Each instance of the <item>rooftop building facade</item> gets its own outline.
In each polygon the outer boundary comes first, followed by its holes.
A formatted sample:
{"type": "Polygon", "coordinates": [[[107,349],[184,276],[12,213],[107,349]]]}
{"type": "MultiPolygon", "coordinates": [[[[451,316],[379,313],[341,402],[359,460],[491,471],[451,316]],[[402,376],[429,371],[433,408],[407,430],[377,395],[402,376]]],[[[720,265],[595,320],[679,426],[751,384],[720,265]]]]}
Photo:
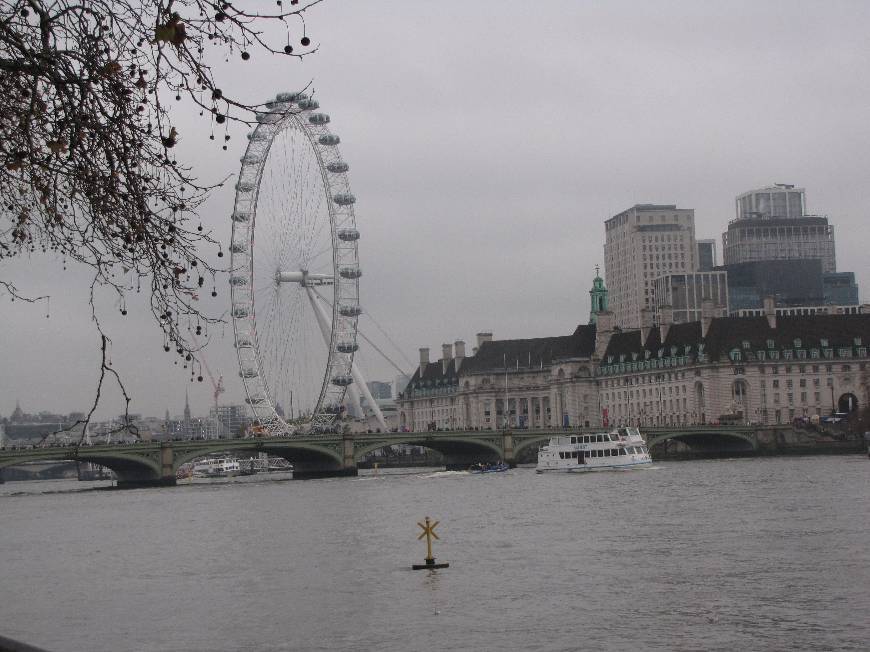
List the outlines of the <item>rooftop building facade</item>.
{"type": "Polygon", "coordinates": [[[833,224],[829,224],[826,216],[804,216],[795,218],[777,218],[757,217],[738,219],[729,223],[728,230],[723,235],[723,257],[725,265],[768,260],[803,259],[821,259],[823,273],[836,272],[836,262],[833,224]]]}
{"type": "Polygon", "coordinates": [[[775,184],[775,185],[743,193],[736,198],[736,213],[737,219],[746,219],[754,217],[765,218],[783,218],[792,219],[801,217],[806,213],[805,190],[790,184],[775,184]]]}
{"type": "Polygon", "coordinates": [[[674,205],[639,204],[605,221],[605,276],[607,281],[609,310],[613,312],[617,325],[623,328],[639,328],[641,324],[641,310],[654,307],[654,283],[658,277],[668,274],[694,272],[697,268],[698,249],[695,238],[694,209],[679,209],[674,205]]]}

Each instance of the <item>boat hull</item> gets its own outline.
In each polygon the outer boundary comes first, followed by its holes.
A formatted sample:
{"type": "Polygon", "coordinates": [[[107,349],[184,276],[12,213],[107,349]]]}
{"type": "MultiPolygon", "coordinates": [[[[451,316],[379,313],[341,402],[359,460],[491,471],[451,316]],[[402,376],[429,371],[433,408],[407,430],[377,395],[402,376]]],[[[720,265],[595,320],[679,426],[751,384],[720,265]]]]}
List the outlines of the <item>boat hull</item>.
{"type": "Polygon", "coordinates": [[[652,460],[645,460],[636,462],[614,465],[603,465],[599,466],[586,464],[573,467],[553,468],[537,468],[536,473],[586,473],[600,471],[625,470],[641,467],[652,466],[652,460]]]}

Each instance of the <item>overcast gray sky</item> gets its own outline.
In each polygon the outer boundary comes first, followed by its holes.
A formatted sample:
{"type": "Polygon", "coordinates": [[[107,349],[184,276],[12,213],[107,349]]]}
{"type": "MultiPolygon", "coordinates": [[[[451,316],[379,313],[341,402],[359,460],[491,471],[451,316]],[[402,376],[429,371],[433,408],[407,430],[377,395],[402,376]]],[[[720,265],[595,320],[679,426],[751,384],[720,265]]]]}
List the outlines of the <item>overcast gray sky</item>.
{"type": "MultiPolygon", "coordinates": [[[[260,56],[224,65],[225,88],[252,102],[311,82],[349,163],[360,228],[361,302],[412,361],[422,345],[438,357],[441,344],[491,329],[497,339],[568,334],[587,319],[594,264],[603,263],[604,219],[638,202],[672,203],[695,210],[697,237],[721,240],[738,193],[779,181],[806,187],[809,212],[828,215],[836,229],[838,270],[857,272],[863,301],[870,297],[870,265],[867,261],[870,154],[870,4],[863,2],[579,2],[327,0],[307,13],[307,33],[321,50],[302,61],[260,56]]],[[[83,411],[91,404],[98,365],[98,343],[84,302],[86,275],[41,257],[7,263],[0,271],[26,292],[51,294],[51,318],[45,319],[45,306],[3,302],[0,372],[0,415],[9,415],[18,399],[26,411],[83,411]]],[[[207,383],[194,384],[162,349],[162,338],[145,310],[131,301],[130,315],[123,320],[110,308],[106,320],[113,342],[112,359],[133,397],[132,412],[180,414],[188,387],[194,413],[206,413],[212,397],[207,383]]],[[[192,118],[180,121],[181,148],[205,181],[236,173],[246,129],[235,129],[228,153],[207,139],[208,125],[192,118]]],[[[229,325],[223,338],[219,328],[206,354],[210,365],[228,384],[222,402],[242,401],[229,325]]],[[[229,238],[232,193],[217,191],[203,211],[203,222],[226,242],[229,238]]],[[[372,378],[391,380],[394,372],[372,355],[362,356],[372,378]]],[[[100,417],[123,411],[116,392],[109,392],[100,417]]],[[[222,288],[213,310],[223,312],[229,294],[222,288]]]]}

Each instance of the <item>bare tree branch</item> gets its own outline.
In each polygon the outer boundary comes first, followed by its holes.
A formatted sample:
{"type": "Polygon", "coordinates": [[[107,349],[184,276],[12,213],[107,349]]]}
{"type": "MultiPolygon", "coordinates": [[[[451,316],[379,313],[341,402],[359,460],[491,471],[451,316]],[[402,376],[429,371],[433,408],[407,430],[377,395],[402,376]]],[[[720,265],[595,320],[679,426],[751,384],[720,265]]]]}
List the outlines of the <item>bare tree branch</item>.
{"type": "MultiPolygon", "coordinates": [[[[218,184],[202,184],[174,154],[181,135],[175,125],[177,101],[188,97],[214,125],[233,120],[252,123],[259,105],[226,95],[211,64],[218,54],[248,60],[257,53],[298,58],[316,50],[305,32],[304,12],[322,0],[276,0],[273,12],[259,12],[260,1],[214,2],[203,0],[6,0],[0,4],[0,263],[42,251],[92,268],[95,285],[116,291],[125,315],[127,294],[144,286],[151,292],[151,313],[164,334],[165,350],[174,350],[188,364],[197,348],[186,335],[190,323],[207,326],[219,320],[203,312],[197,302],[206,282],[221,271],[209,263],[202,247],[223,248],[196,218],[197,209],[218,184]],[[279,25],[287,37],[274,45],[264,35],[268,25],[279,25]]],[[[114,375],[129,402],[119,376],[104,362],[107,338],[94,315],[104,352],[97,400],[106,374],[114,375]]],[[[27,298],[6,280],[0,283],[12,297],[30,302],[44,297],[27,298]]]]}

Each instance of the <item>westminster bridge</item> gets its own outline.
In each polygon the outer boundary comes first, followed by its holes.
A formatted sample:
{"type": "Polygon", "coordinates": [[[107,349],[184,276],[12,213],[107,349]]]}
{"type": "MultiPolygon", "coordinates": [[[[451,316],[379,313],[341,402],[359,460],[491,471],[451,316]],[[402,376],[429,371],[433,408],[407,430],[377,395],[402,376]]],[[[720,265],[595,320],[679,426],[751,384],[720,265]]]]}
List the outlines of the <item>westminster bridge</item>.
{"type": "MultiPolygon", "coordinates": [[[[0,469],[28,462],[52,462],[73,461],[101,465],[116,472],[119,487],[174,485],[179,467],[198,458],[225,452],[242,456],[263,453],[288,459],[294,466],[294,479],[356,475],[359,462],[372,452],[393,445],[411,445],[424,447],[443,453],[447,469],[464,469],[476,462],[502,460],[512,465],[535,461],[537,450],[553,436],[574,433],[595,433],[602,429],[538,429],[372,433],[299,435],[285,438],[255,438],[143,442],[131,444],[112,444],[52,446],[0,450],[0,469]]],[[[645,428],[642,432],[653,454],[667,452],[669,446],[698,455],[734,455],[772,452],[781,447],[793,431],[790,426],[702,425],[698,426],[645,428]]]]}

